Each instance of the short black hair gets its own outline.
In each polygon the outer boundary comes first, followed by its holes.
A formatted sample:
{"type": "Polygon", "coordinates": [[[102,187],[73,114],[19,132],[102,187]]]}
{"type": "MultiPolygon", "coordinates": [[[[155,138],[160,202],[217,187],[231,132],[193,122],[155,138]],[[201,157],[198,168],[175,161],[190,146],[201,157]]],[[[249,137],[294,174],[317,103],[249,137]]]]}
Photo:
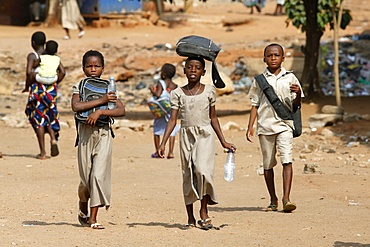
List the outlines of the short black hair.
{"type": "Polygon", "coordinates": [[[175,74],[176,72],[176,68],[173,64],[165,63],[162,67],[162,69],[168,78],[172,78],[175,74]]]}
{"type": "Polygon", "coordinates": [[[193,57],[189,57],[186,59],[186,63],[191,60],[195,60],[200,62],[202,65],[204,69],[205,67],[205,61],[203,57],[197,56],[191,56],[193,57]]]}
{"type": "Polygon", "coordinates": [[[53,40],[50,40],[46,42],[46,44],[45,53],[49,55],[55,55],[55,53],[57,53],[58,48],[58,44],[57,42],[53,40]]]}
{"type": "Polygon", "coordinates": [[[37,31],[32,34],[31,41],[35,43],[37,45],[42,46],[44,45],[46,41],[46,37],[45,33],[41,31],[37,31]]]}
{"type": "Polygon", "coordinates": [[[103,67],[104,67],[104,58],[102,54],[98,51],[94,50],[90,50],[86,52],[83,57],[82,62],[82,66],[85,67],[85,64],[87,60],[87,58],[92,57],[98,57],[100,60],[103,67]]]}
{"type": "Polygon", "coordinates": [[[284,56],[284,51],[283,47],[279,44],[275,43],[270,43],[272,44],[267,45],[264,50],[264,53],[263,54],[265,58],[267,48],[274,46],[280,47],[280,48],[282,52],[282,56],[284,56]]]}

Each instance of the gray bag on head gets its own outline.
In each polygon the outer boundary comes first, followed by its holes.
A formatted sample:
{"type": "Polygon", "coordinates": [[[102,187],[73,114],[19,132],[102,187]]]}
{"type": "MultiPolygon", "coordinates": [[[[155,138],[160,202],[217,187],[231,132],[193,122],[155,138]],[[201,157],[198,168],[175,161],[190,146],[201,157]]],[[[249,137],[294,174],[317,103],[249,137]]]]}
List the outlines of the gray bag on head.
{"type": "Polygon", "coordinates": [[[190,35],[182,38],[177,42],[176,47],[176,53],[181,56],[188,57],[201,57],[207,60],[212,62],[212,81],[216,88],[224,88],[225,84],[219,74],[215,60],[218,54],[221,49],[215,44],[210,39],[199,36],[194,35],[190,35]]]}

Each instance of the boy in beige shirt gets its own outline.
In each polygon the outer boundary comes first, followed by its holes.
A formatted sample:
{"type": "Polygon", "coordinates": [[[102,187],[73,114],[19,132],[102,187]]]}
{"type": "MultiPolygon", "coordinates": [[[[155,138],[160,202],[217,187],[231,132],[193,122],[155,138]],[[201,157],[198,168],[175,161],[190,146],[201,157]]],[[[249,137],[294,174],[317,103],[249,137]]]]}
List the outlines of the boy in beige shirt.
{"type": "MultiPolygon", "coordinates": [[[[273,167],[277,165],[276,153],[278,149],[280,155],[280,159],[283,166],[283,196],[282,200],[284,212],[290,212],[296,209],[296,205],[290,201],[290,193],[293,174],[292,163],[293,137],[293,120],[282,120],[277,114],[264,93],[260,88],[256,80],[253,80],[252,85],[248,94],[252,104],[246,137],[248,141],[253,142],[254,132],[253,125],[257,117],[257,132],[263,157],[264,176],[270,197],[270,205],[265,209],[268,211],[277,211],[278,205],[278,199],[275,192],[274,173],[273,167]]],[[[304,97],[299,81],[292,72],[285,70],[281,65],[284,60],[284,51],[281,45],[277,44],[269,44],[264,51],[264,62],[268,65],[263,74],[268,82],[273,88],[278,97],[288,109],[292,110],[298,108],[301,103],[301,97],[304,97]]]]}

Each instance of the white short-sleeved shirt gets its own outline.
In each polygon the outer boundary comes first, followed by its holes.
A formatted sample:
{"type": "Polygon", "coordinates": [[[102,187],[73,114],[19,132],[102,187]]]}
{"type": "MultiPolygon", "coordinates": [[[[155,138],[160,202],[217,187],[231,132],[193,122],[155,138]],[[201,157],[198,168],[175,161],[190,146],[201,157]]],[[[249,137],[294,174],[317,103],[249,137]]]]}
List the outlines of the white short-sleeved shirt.
{"type": "MultiPolygon", "coordinates": [[[[279,133],[285,131],[289,128],[293,128],[293,120],[283,120],[279,117],[270,103],[266,96],[260,88],[256,80],[253,79],[251,87],[249,91],[248,96],[251,100],[251,104],[258,107],[257,116],[257,135],[271,135],[279,133]]],[[[299,82],[295,75],[290,71],[285,70],[282,66],[280,73],[276,76],[270,72],[267,67],[263,74],[268,82],[272,87],[279,98],[288,109],[292,110],[293,105],[293,101],[297,94],[290,91],[290,85],[294,84],[298,84],[301,89],[301,97],[304,97],[303,91],[299,82]]]]}

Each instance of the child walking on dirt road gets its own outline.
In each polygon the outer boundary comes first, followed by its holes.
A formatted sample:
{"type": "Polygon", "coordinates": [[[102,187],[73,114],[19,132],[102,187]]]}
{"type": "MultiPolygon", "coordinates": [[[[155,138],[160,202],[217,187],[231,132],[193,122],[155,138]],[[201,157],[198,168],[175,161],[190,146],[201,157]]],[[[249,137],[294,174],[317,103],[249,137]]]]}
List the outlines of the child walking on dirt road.
{"type": "Polygon", "coordinates": [[[34,51],[28,54],[27,58],[26,73],[26,81],[24,90],[21,92],[29,92],[25,113],[29,121],[32,126],[37,138],[40,152],[36,156],[37,159],[46,160],[45,133],[50,134],[50,153],[52,157],[59,156],[59,151],[57,143],[59,135],[60,126],[59,119],[59,113],[57,109],[57,103],[56,105],[58,90],[58,83],[63,79],[65,74],[63,69],[58,80],[48,85],[36,81],[34,77],[34,69],[38,64],[41,56],[44,52],[46,37],[45,33],[40,31],[32,33],[31,44],[34,51]]]}
{"type": "MultiPolygon", "coordinates": [[[[265,211],[278,211],[278,199],[275,192],[274,172],[273,168],[277,165],[276,154],[278,150],[280,154],[280,158],[283,168],[283,195],[282,200],[284,212],[290,212],[296,209],[296,205],[290,201],[290,194],[293,174],[292,163],[293,137],[293,121],[289,120],[282,120],[277,114],[264,93],[259,86],[255,78],[248,94],[251,100],[251,108],[249,122],[246,137],[248,141],[253,142],[254,134],[253,125],[257,117],[257,132],[263,157],[264,176],[268,191],[270,195],[270,204],[265,211]]],[[[299,81],[292,72],[286,70],[281,66],[284,59],[284,51],[281,45],[277,44],[270,44],[264,50],[264,62],[268,65],[263,74],[266,79],[285,106],[291,110],[296,109],[301,106],[301,97],[304,97],[299,81]]]]}
{"type": "Polygon", "coordinates": [[[73,86],[72,105],[72,110],[77,113],[80,112],[85,112],[95,107],[95,110],[88,116],[85,121],[78,121],[77,127],[78,131],[78,163],[80,179],[80,183],[78,188],[79,204],[79,209],[78,218],[81,224],[90,226],[93,229],[105,229],[102,225],[97,222],[97,215],[99,207],[105,206],[107,210],[110,206],[111,188],[111,166],[113,133],[111,129],[111,124],[110,117],[121,117],[125,115],[125,109],[120,99],[112,92],[105,93],[107,90],[108,81],[104,82],[98,79],[102,75],[104,68],[104,57],[99,51],[90,50],[84,54],[82,61],[83,71],[87,78],[73,86]],[[86,85],[86,79],[97,82],[102,85],[104,93],[102,97],[89,101],[81,101],[85,96],[81,85],[86,85]],[[102,108],[102,106],[106,106],[110,102],[116,102],[116,108],[112,109],[102,108]],[[109,117],[106,122],[99,122],[102,116],[109,117]],[[87,207],[90,199],[90,217],[87,207]],[[83,81],[85,84],[80,85],[83,81]]]}
{"type": "MultiPolygon", "coordinates": [[[[169,98],[169,93],[173,90],[178,87],[172,80],[176,72],[176,68],[173,64],[165,63],[161,69],[160,75],[161,79],[157,83],[157,85],[150,88],[152,95],[157,98],[164,95],[169,98]]],[[[169,118],[170,118],[170,114],[166,114],[169,116],[165,116],[158,118],[154,118],[153,126],[154,140],[155,150],[159,150],[158,149],[160,142],[160,136],[163,135],[169,118]]],[[[172,132],[169,139],[169,149],[167,157],[169,159],[174,158],[174,152],[173,154],[174,149],[175,139],[177,134],[179,130],[179,126],[176,125],[175,129],[172,132]]],[[[160,158],[155,151],[151,156],[153,158],[160,158]]]]}
{"type": "Polygon", "coordinates": [[[188,80],[188,84],[182,87],[177,88],[171,92],[171,116],[166,128],[163,139],[157,152],[160,157],[164,158],[165,145],[170,136],[170,134],[175,127],[178,114],[180,114],[181,123],[180,136],[180,154],[183,178],[183,192],[188,218],[188,222],[186,226],[190,228],[195,227],[196,221],[193,212],[193,203],[199,200],[201,201],[199,226],[203,228],[213,228],[208,212],[207,204],[212,205],[217,204],[213,181],[215,160],[215,150],[214,133],[215,131],[222,146],[226,149],[235,151],[236,147],[232,144],[227,142],[222,133],[216,113],[215,107],[216,99],[216,92],[214,86],[201,84],[201,77],[205,75],[205,62],[203,58],[199,57],[188,57],[185,64],[184,73],[188,80]]]}

